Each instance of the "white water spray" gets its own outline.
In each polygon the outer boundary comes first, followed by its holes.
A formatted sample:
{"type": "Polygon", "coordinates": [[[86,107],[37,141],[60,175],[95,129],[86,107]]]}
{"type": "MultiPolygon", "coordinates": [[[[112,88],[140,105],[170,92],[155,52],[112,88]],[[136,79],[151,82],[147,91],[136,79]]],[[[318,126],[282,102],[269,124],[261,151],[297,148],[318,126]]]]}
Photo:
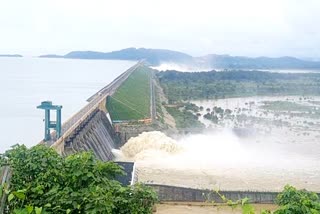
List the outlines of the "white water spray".
{"type": "Polygon", "coordinates": [[[222,130],[216,133],[187,135],[175,140],[158,131],[141,133],[138,137],[132,138],[117,153],[118,160],[126,160],[135,161],[138,169],[140,170],[140,181],[173,185],[201,188],[216,188],[236,190],[280,190],[285,184],[289,183],[298,187],[307,188],[314,190],[320,189],[320,173],[319,169],[320,164],[319,160],[315,160],[300,156],[296,154],[288,152],[276,144],[267,142],[263,144],[254,144],[247,142],[253,139],[240,139],[229,130],[222,130]]]}
{"type": "Polygon", "coordinates": [[[160,65],[152,67],[154,69],[161,71],[174,70],[184,72],[189,72],[206,71],[211,71],[214,69],[212,68],[203,66],[199,66],[195,64],[185,64],[167,63],[161,63],[160,65]]]}

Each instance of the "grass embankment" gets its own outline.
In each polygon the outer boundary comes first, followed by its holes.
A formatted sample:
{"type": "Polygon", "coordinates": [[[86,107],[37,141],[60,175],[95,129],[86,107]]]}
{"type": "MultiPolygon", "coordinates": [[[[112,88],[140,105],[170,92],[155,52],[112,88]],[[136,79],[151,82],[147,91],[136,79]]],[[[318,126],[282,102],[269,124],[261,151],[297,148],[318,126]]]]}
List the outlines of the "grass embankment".
{"type": "Polygon", "coordinates": [[[141,66],[134,71],[128,78],[118,89],[113,96],[107,99],[107,108],[113,121],[118,120],[138,120],[146,118],[150,118],[150,81],[151,69],[145,66],[141,66]]]}

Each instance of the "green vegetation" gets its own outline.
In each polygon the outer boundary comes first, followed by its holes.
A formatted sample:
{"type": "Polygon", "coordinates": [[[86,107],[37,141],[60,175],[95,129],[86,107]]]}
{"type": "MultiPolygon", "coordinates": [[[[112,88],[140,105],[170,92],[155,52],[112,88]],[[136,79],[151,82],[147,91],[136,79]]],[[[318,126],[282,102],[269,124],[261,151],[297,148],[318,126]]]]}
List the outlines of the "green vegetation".
{"type": "Polygon", "coordinates": [[[216,105],[211,112],[209,108],[208,107],[207,112],[204,116],[204,118],[205,118],[212,121],[213,123],[218,124],[219,120],[223,120],[224,118],[229,119],[234,119],[234,115],[232,115],[232,111],[229,109],[225,109],[225,110],[220,107],[216,107],[216,105]]]}
{"type": "Polygon", "coordinates": [[[156,108],[157,115],[158,119],[157,117],[158,121],[160,121],[163,125],[165,123],[164,118],[164,114],[160,103],[158,102],[157,101],[156,108]]]}
{"type": "Polygon", "coordinates": [[[279,209],[273,213],[278,214],[300,214],[304,213],[309,214],[319,214],[320,212],[320,202],[319,197],[316,193],[307,191],[305,190],[298,190],[295,188],[291,186],[287,185],[284,189],[283,192],[278,195],[276,203],[279,205],[279,209]]]}
{"type": "Polygon", "coordinates": [[[110,114],[112,120],[137,120],[141,119],[150,118],[150,76],[152,71],[149,67],[141,66],[132,73],[128,78],[118,89],[112,97],[108,97],[107,102],[107,108],[110,114]]]}
{"type": "Polygon", "coordinates": [[[240,115],[236,115],[235,118],[238,123],[246,123],[247,127],[248,126],[255,124],[264,125],[266,128],[271,123],[276,127],[280,127],[284,126],[288,127],[291,125],[286,121],[284,121],[280,119],[273,119],[271,120],[266,118],[253,116],[248,115],[244,114],[238,114],[240,115]]]}
{"type": "MultiPolygon", "coordinates": [[[[120,173],[123,173],[120,167],[111,162],[103,162],[95,159],[92,153],[85,152],[75,154],[65,158],[60,156],[53,150],[43,145],[38,145],[30,149],[18,145],[8,151],[0,157],[0,166],[9,165],[13,171],[13,175],[10,183],[10,187],[6,184],[0,188],[0,197],[3,193],[7,194],[7,203],[5,213],[24,214],[67,213],[65,214],[83,213],[145,214],[152,213],[153,206],[157,199],[156,195],[153,190],[140,184],[134,186],[124,187],[113,178],[120,173]]],[[[298,190],[291,186],[287,185],[281,193],[277,196],[276,203],[279,207],[276,211],[263,211],[262,214],[298,214],[305,213],[316,214],[320,213],[320,202],[319,197],[316,193],[303,190],[298,190]]],[[[243,214],[255,214],[254,208],[250,203],[250,199],[246,198],[235,201],[228,199],[217,191],[212,194],[218,194],[224,203],[234,208],[240,206],[242,209],[243,214]]],[[[210,201],[210,194],[206,200],[210,201]]]]}
{"type": "Polygon", "coordinates": [[[217,204],[213,201],[210,200],[212,194],[215,194],[219,196],[222,201],[222,203],[226,204],[226,205],[231,207],[234,209],[238,207],[241,207],[242,213],[245,214],[255,214],[255,210],[253,206],[249,203],[250,201],[250,199],[249,198],[245,198],[234,201],[230,199],[227,198],[218,191],[212,191],[214,192],[210,193],[206,196],[206,201],[218,206],[222,204],[217,204]]]}
{"type": "Polygon", "coordinates": [[[304,105],[293,102],[285,101],[264,101],[263,103],[264,105],[260,107],[267,110],[278,111],[300,111],[302,112],[315,111],[315,107],[311,106],[304,105]]]}
{"type": "Polygon", "coordinates": [[[7,209],[5,213],[28,214],[63,213],[69,214],[80,213],[89,213],[96,214],[101,213],[128,214],[143,214],[152,213],[153,204],[156,202],[156,194],[149,188],[139,184],[132,186],[123,186],[118,182],[114,180],[115,176],[123,172],[119,166],[111,162],[103,162],[96,159],[92,153],[85,152],[72,155],[65,158],[58,155],[54,150],[42,145],[38,145],[28,150],[25,146],[16,146],[11,150],[7,151],[0,159],[1,166],[5,165],[9,165],[13,172],[9,189],[7,184],[3,188],[8,195],[7,200],[7,209]]]}
{"type": "Polygon", "coordinates": [[[172,115],[175,120],[176,124],[176,128],[180,129],[187,128],[204,128],[204,124],[203,124],[198,120],[198,116],[192,113],[191,111],[187,110],[185,106],[181,107],[166,107],[166,109],[170,115],[172,115]]]}
{"type": "Polygon", "coordinates": [[[181,101],[181,100],[202,99],[214,99],[232,97],[238,97],[262,95],[318,95],[320,92],[320,73],[294,74],[275,73],[256,71],[232,71],[218,72],[214,71],[210,72],[189,72],[167,71],[157,73],[161,85],[169,100],[169,104],[181,101]]]}
{"type": "MultiPolygon", "coordinates": [[[[279,207],[273,212],[269,210],[265,210],[260,213],[262,214],[320,214],[320,202],[319,197],[316,193],[303,190],[298,190],[292,186],[286,185],[281,193],[277,195],[276,203],[279,207]]],[[[227,198],[218,191],[214,191],[206,196],[206,200],[218,206],[215,202],[210,200],[212,194],[217,194],[221,199],[223,203],[233,208],[241,207],[243,214],[256,214],[254,207],[250,202],[250,198],[245,198],[235,201],[233,201],[227,198]]]]}
{"type": "Polygon", "coordinates": [[[155,87],[155,91],[156,105],[156,112],[157,120],[163,124],[165,124],[164,115],[164,113],[162,109],[163,108],[160,98],[159,93],[160,95],[159,88],[155,87]]]}
{"type": "Polygon", "coordinates": [[[200,107],[199,107],[196,105],[192,103],[188,103],[184,104],[185,111],[186,110],[188,110],[196,113],[200,111],[200,107]]]}

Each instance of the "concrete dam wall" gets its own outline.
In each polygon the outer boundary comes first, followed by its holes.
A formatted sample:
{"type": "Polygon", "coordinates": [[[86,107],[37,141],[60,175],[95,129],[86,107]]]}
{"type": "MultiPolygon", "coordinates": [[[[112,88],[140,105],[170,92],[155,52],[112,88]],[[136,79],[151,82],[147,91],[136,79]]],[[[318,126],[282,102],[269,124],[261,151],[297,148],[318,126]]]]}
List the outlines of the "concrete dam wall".
{"type": "MultiPolygon", "coordinates": [[[[217,193],[212,190],[206,190],[196,189],[181,187],[162,185],[152,184],[147,185],[150,186],[156,191],[160,200],[163,201],[198,202],[209,202],[213,201],[217,203],[221,203],[223,202],[221,198],[217,193]]],[[[273,204],[279,192],[266,192],[244,191],[219,191],[219,194],[223,195],[228,199],[235,201],[240,200],[244,198],[249,198],[251,203],[273,204]]]]}
{"type": "Polygon", "coordinates": [[[117,148],[120,141],[104,111],[98,110],[93,111],[89,117],[84,121],[82,121],[78,128],[74,130],[74,131],[65,141],[63,155],[68,155],[80,151],[93,151],[96,157],[104,161],[112,160],[114,157],[112,150],[113,148],[117,148]]]}

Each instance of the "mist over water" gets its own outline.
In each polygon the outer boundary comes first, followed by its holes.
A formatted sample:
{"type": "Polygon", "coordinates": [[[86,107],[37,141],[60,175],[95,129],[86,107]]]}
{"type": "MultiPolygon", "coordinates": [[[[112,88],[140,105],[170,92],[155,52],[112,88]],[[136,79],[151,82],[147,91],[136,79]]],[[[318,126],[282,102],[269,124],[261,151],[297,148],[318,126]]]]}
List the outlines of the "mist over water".
{"type": "Polygon", "coordinates": [[[315,159],[302,156],[286,150],[283,146],[268,141],[266,138],[266,144],[253,144],[251,138],[242,139],[237,136],[229,129],[224,129],[217,132],[187,135],[175,140],[158,131],[141,133],[138,137],[132,138],[125,144],[117,154],[118,158],[134,161],[144,162],[150,165],[161,166],[165,166],[173,168],[210,168],[216,166],[241,167],[253,167],[292,168],[302,168],[309,167],[314,164],[315,159]],[[298,162],[295,164],[291,163],[298,162]]]}
{"type": "Polygon", "coordinates": [[[154,69],[161,71],[174,70],[184,72],[192,72],[207,71],[211,71],[214,69],[208,66],[202,66],[194,64],[181,64],[173,63],[165,62],[167,63],[162,63],[158,66],[151,67],[154,69]]]}
{"type": "Polygon", "coordinates": [[[118,160],[134,161],[141,175],[143,181],[154,183],[183,186],[212,188],[213,186],[225,189],[229,189],[233,190],[237,189],[272,190],[280,190],[287,183],[294,184],[299,187],[320,190],[319,185],[320,174],[319,170],[320,166],[320,161],[314,156],[305,156],[300,154],[295,149],[299,150],[299,147],[287,150],[287,146],[275,143],[266,138],[266,143],[254,143],[255,137],[252,136],[244,138],[236,136],[230,129],[220,129],[222,130],[183,136],[175,140],[158,131],[153,132],[143,133],[135,138],[131,138],[116,154],[118,160]]]}
{"type": "MultiPolygon", "coordinates": [[[[173,70],[183,72],[189,72],[214,71],[212,70],[219,71],[225,71],[225,69],[221,68],[216,68],[213,66],[208,65],[199,63],[180,64],[176,63],[164,62],[157,66],[154,66],[151,68],[161,71],[173,70]]],[[[277,73],[294,73],[292,74],[301,73],[319,73],[320,71],[320,70],[300,69],[254,69],[250,68],[246,69],[243,68],[238,70],[256,71],[258,70],[266,72],[277,73]]],[[[226,69],[229,70],[233,70],[231,69],[226,69]]]]}

